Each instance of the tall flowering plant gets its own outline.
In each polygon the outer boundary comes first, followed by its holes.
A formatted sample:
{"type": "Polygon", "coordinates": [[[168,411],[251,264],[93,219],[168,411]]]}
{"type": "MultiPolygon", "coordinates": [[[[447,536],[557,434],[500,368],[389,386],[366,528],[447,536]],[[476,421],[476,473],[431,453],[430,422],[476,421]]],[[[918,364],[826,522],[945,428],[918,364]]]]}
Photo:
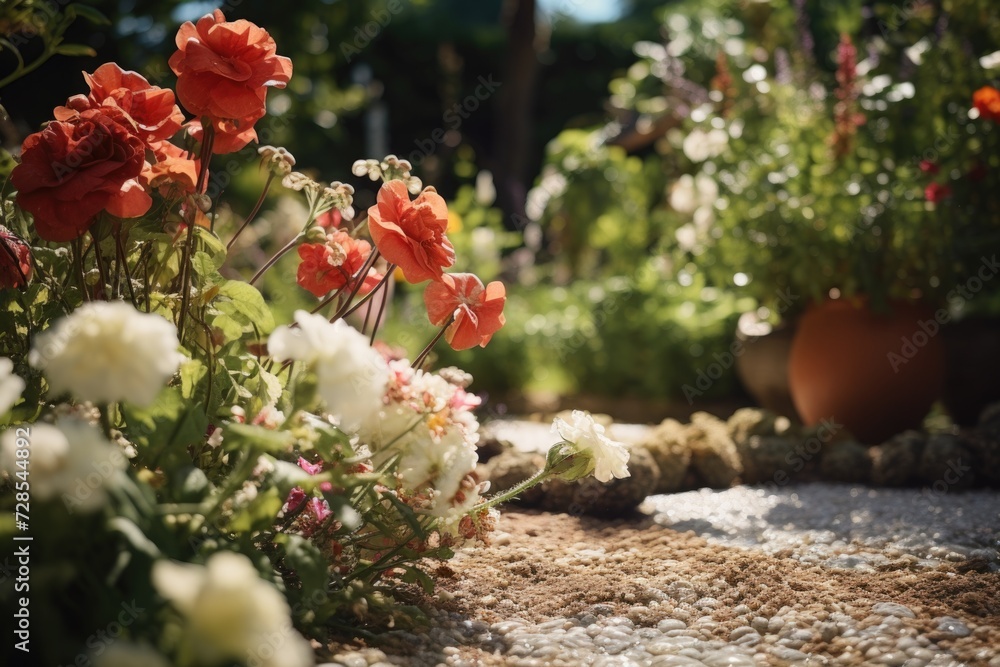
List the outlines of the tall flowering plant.
{"type": "MultiPolygon", "coordinates": [[[[424,564],[450,557],[459,545],[488,543],[498,517],[495,506],[526,487],[490,499],[476,471],[479,398],[468,390],[472,378],[456,368],[423,368],[440,338],[458,350],[485,345],[504,325],[505,286],[465,273],[449,273],[456,255],[447,235],[448,204],[410,173],[410,163],[393,157],[355,162],[353,174],[383,182],[365,220],[356,220],[352,185],[322,183],[296,170],[287,150],[263,145],[256,150],[267,181],[254,211],[224,240],[207,193],[213,156],[240,150],[256,140],[255,123],[265,115],[267,89],[286,85],[293,69],[265,30],[245,20],[230,22],[218,11],[180,28],[170,66],[178,77],[176,94],[110,62],[84,77],[90,92],[67,99],[44,129],[25,139],[3,204],[0,241],[0,305],[8,315],[0,326],[0,420],[9,427],[0,439],[1,504],[16,520],[0,523],[3,534],[30,538],[31,557],[39,569],[28,597],[12,599],[62,640],[42,643],[27,622],[12,651],[32,653],[46,664],[245,665],[312,665],[308,636],[322,639],[332,626],[368,624],[395,612],[390,593],[400,585],[434,586],[424,564]],[[275,183],[304,196],[308,210],[301,230],[247,279],[234,274],[226,262],[275,183]],[[441,330],[411,363],[376,339],[390,279],[397,267],[410,282],[426,281],[427,317],[441,330]],[[297,284],[316,298],[315,307],[279,324],[257,284],[285,255],[298,254],[297,284]],[[88,627],[115,619],[120,632],[111,641],[95,641],[88,627]]],[[[593,473],[604,481],[627,475],[627,453],[582,412],[558,428],[562,438],[530,485],[556,475],[571,480],[593,473]]]]}

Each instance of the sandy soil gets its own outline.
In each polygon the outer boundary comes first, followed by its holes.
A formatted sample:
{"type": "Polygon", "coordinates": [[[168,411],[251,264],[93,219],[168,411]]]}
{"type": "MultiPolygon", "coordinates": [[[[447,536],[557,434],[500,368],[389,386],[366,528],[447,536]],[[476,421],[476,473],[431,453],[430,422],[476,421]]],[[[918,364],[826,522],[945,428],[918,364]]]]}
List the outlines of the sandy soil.
{"type": "MultiPolygon", "coordinates": [[[[1000,574],[989,571],[988,563],[976,559],[917,568],[912,557],[903,556],[871,573],[805,564],[784,554],[710,544],[692,532],[681,533],[658,525],[647,516],[607,521],[592,518],[507,509],[501,525],[503,532],[492,547],[463,553],[439,569],[440,593],[436,599],[422,599],[421,605],[441,611],[445,617],[492,624],[514,618],[533,624],[587,613],[628,617],[637,627],[654,626],[664,618],[675,618],[699,598],[715,598],[706,608],[714,623],[704,624],[714,639],[728,641],[733,630],[748,623],[733,611],[744,604],[751,616],[770,617],[796,610],[820,619],[835,611],[852,617],[861,628],[883,620],[871,614],[874,603],[898,603],[912,610],[916,618],[902,618],[902,633],[923,635],[968,665],[986,664],[993,649],[1000,646],[1000,574]],[[965,622],[972,634],[960,638],[936,631],[934,617],[951,616],[965,622]]],[[[443,651],[430,636],[388,633],[378,645],[393,664],[433,664],[437,661],[471,664],[508,664],[502,656],[504,646],[468,644],[443,651]]],[[[816,639],[801,647],[802,652],[834,659],[849,648],[838,636],[826,641],[816,639]]],[[[359,644],[335,642],[331,647],[333,654],[359,644]]]]}

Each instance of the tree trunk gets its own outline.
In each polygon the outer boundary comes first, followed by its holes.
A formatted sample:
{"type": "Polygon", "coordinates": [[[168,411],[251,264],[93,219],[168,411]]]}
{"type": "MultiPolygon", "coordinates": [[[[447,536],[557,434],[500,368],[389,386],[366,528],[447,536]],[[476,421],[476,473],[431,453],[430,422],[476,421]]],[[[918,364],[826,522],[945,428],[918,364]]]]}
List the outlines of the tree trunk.
{"type": "Polygon", "coordinates": [[[512,229],[523,229],[526,222],[525,205],[528,187],[527,174],[532,131],[531,115],[534,89],[538,67],[536,44],[536,0],[507,0],[504,6],[504,18],[507,28],[508,41],[504,77],[501,82],[496,123],[497,158],[495,178],[499,204],[505,216],[505,225],[512,229]]]}

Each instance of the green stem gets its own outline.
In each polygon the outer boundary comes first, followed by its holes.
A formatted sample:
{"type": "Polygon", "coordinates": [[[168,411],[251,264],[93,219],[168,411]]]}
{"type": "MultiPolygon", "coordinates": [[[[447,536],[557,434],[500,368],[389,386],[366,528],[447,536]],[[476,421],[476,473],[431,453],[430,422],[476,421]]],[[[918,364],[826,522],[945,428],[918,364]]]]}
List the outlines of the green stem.
{"type": "Polygon", "coordinates": [[[411,368],[415,369],[419,369],[429,354],[444,335],[449,326],[454,322],[454,315],[449,319],[425,348],[421,352],[411,364],[411,368]]]}
{"type": "Polygon", "coordinates": [[[287,244],[283,247],[260,268],[254,275],[249,282],[252,286],[258,280],[279,260],[292,249],[297,246],[300,240],[305,236],[305,232],[300,232],[287,244]]]}
{"type": "Polygon", "coordinates": [[[387,270],[378,284],[367,294],[362,297],[354,306],[350,306],[350,301],[360,288],[363,283],[362,278],[356,282],[355,289],[350,298],[345,302],[345,306],[330,320],[332,322],[350,315],[356,311],[371,299],[391,278],[395,265],[391,264],[387,267],[387,270]]]}
{"type": "Polygon", "coordinates": [[[470,509],[467,513],[469,515],[474,515],[510,500],[527,490],[540,483],[546,480],[552,473],[550,468],[546,467],[536,473],[536,474],[516,485],[510,489],[479,504],[470,509]]]}
{"type": "MultiPolygon", "coordinates": [[[[182,293],[182,302],[178,325],[178,338],[183,344],[186,321],[190,304],[190,294],[193,270],[190,265],[193,254],[195,229],[197,225],[197,211],[192,209],[187,225],[187,237],[183,256],[181,260],[181,269],[183,274],[181,283],[182,293]]],[[[207,188],[209,169],[215,137],[215,129],[211,122],[206,123],[206,119],[202,119],[203,137],[200,155],[201,159],[201,169],[198,182],[198,193],[203,194],[207,188]]],[[[197,206],[196,202],[191,199],[191,206],[197,206]]]]}

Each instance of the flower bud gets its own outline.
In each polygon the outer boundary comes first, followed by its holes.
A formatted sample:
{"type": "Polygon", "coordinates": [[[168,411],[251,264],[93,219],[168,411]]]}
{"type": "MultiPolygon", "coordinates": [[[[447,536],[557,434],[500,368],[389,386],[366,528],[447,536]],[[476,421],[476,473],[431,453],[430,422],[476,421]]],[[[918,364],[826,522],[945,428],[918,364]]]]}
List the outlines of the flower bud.
{"type": "Polygon", "coordinates": [[[305,242],[310,243],[325,243],[326,239],[326,229],[320,226],[313,226],[308,229],[305,235],[305,242]]]}

